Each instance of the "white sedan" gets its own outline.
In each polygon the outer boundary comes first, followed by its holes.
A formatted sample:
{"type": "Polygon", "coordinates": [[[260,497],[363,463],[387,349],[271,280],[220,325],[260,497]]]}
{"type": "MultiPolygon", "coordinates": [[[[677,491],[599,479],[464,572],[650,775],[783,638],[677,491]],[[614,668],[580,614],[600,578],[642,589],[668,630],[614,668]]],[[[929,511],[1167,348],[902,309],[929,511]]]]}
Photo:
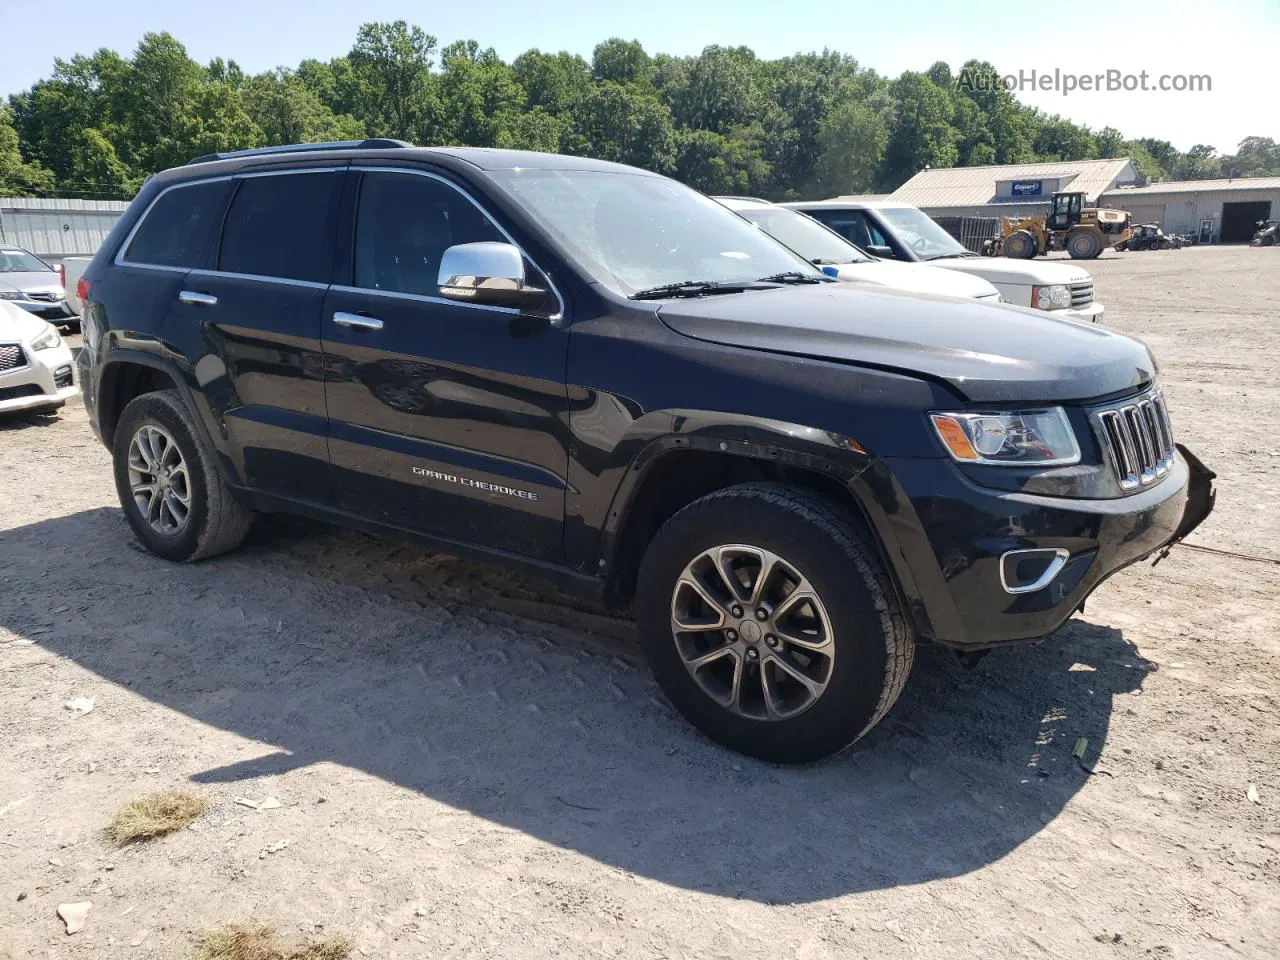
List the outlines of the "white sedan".
{"type": "Polygon", "coordinates": [[[978,299],[993,303],[1000,302],[1000,292],[992,283],[975,276],[942,272],[917,265],[880,260],[872,257],[840,235],[809,217],[768,201],[752,198],[722,196],[713,198],[754,224],[764,232],[838,279],[888,287],[914,293],[978,299]]]}
{"type": "Polygon", "coordinates": [[[0,300],[0,414],[19,412],[51,412],[60,408],[70,399],[80,394],[75,379],[72,353],[52,324],[12,304],[0,300]]]}

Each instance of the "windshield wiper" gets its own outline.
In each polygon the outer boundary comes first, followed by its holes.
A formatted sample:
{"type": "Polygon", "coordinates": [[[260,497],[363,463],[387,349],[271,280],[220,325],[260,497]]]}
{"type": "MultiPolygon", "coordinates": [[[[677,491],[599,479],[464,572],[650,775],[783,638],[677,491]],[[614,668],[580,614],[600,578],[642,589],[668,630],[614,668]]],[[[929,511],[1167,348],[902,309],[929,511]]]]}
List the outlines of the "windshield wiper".
{"type": "Polygon", "coordinates": [[[938,255],[933,257],[925,258],[930,261],[941,259],[961,258],[970,257],[975,257],[978,255],[968,250],[965,251],[938,255]]]}
{"type": "Polygon", "coordinates": [[[833,279],[825,276],[817,276],[796,271],[787,271],[760,278],[757,282],[762,283],[795,284],[806,284],[826,282],[833,279]]]}
{"type": "Polygon", "coordinates": [[[752,287],[750,282],[721,282],[702,280],[692,280],[666,284],[640,290],[630,295],[629,300],[647,300],[680,297],[689,297],[742,292],[752,287]]]}

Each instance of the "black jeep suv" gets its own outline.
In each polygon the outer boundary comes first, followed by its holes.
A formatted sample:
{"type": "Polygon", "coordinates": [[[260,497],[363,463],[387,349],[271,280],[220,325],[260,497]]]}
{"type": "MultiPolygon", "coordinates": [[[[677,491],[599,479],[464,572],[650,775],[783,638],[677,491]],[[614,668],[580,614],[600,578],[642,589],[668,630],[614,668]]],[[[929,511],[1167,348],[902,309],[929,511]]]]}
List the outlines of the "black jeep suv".
{"type": "Polygon", "coordinates": [[[1186,535],[1211,509],[1211,473],[1174,441],[1153,358],[1143,345],[1102,329],[1010,307],[908,295],[836,282],[729,210],[674,181],[625,166],[566,156],[369,141],[206,156],[149,180],[88,269],[80,373],[94,429],[113,453],[119,500],[136,535],[153,553],[178,562],[210,557],[240,544],[254,511],[289,511],[534,569],[595,600],[633,611],[660,685],[684,714],[711,737],[747,753],[783,762],[819,759],[856,741],[889,710],[905,683],[918,637],[967,652],[1052,634],[1108,575],[1186,535]]]}

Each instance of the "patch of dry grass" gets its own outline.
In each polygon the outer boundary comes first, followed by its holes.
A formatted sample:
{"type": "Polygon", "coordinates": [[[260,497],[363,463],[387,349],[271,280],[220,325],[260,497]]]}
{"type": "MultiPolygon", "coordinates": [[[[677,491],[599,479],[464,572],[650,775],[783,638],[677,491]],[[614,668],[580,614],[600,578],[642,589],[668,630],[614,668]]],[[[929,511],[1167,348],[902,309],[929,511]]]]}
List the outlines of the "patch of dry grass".
{"type": "Polygon", "coordinates": [[[178,791],[165,791],[129,803],[118,811],[107,829],[108,837],[119,846],[151,839],[180,830],[205,812],[209,803],[202,797],[178,791]]]}
{"type": "Polygon", "coordinates": [[[274,930],[267,926],[248,928],[232,926],[225,930],[205,933],[197,937],[197,949],[192,960],[348,960],[351,952],[351,943],[345,937],[333,937],[317,942],[305,942],[296,946],[289,946],[282,943],[274,930]]]}

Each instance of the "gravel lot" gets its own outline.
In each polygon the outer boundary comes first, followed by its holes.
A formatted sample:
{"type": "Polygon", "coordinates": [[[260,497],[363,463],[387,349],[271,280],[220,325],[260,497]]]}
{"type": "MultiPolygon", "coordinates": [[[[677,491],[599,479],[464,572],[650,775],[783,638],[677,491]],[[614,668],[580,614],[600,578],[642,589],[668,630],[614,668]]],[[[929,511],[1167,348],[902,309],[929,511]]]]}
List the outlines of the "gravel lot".
{"type": "MultiPolygon", "coordinates": [[[[1280,920],[1280,566],[1185,549],[1115,576],[1059,635],[1039,645],[999,651],[968,673],[937,649],[924,648],[901,703],[856,752],[809,769],[778,769],[719,750],[699,737],[658,697],[627,628],[569,609],[543,588],[472,564],[297,521],[271,521],[239,553],[192,567],[168,565],[135,546],[115,502],[108,461],[76,403],[57,416],[0,422],[0,958],[182,958],[195,932],[231,922],[270,922],[289,934],[346,933],[367,957],[1063,957],[1275,957],[1280,920]],[[191,828],[150,844],[114,850],[102,831],[121,803],[171,787],[203,793],[212,806],[191,828]],[[68,937],[55,907],[72,900],[93,902],[84,930],[68,937]],[[234,801],[271,796],[283,805],[261,812],[234,801]],[[92,697],[95,709],[81,717],[63,704],[92,697]],[[1082,765],[1071,754],[1080,737],[1089,741],[1082,765]]],[[[1280,557],[1280,331],[1280,251],[1212,248],[1103,256],[1092,267],[1110,327],[1145,338],[1159,355],[1178,436],[1220,474],[1218,508],[1193,539],[1204,547],[1280,557]]]]}

